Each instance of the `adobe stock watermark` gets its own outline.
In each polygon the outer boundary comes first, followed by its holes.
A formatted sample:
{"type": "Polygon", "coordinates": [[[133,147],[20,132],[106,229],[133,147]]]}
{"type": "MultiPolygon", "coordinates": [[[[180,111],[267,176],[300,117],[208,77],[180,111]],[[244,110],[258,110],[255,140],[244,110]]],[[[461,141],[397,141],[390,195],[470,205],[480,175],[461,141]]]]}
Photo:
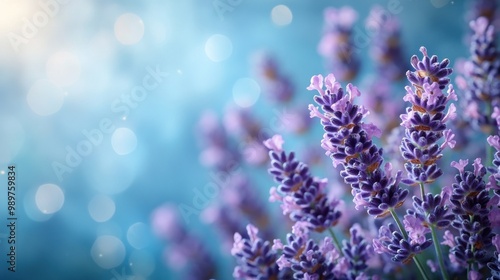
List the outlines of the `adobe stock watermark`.
{"type": "MultiPolygon", "coordinates": [[[[83,138],[74,145],[68,145],[65,147],[66,155],[62,161],[52,161],[52,168],[59,181],[62,182],[65,174],[70,173],[81,164],[85,157],[89,156],[93,152],[94,148],[102,144],[105,137],[115,131],[116,127],[112,119],[105,117],[100,120],[95,128],[88,130],[84,128],[81,132],[83,138]]],[[[141,83],[135,86],[128,92],[115,99],[111,104],[111,112],[118,115],[119,119],[125,119],[132,110],[135,109],[150,96],[150,93],[159,87],[170,74],[162,71],[158,64],[155,69],[148,65],[145,69],[146,73],[143,77],[141,83]]]]}
{"type": "Polygon", "coordinates": [[[7,36],[12,47],[16,53],[19,53],[21,45],[25,45],[38,34],[39,30],[44,28],[48,24],[50,20],[57,16],[61,9],[61,5],[65,5],[72,0],[38,0],[38,7],[40,8],[29,17],[21,17],[21,26],[18,32],[9,32],[7,36]]]}
{"type": "Polygon", "coordinates": [[[212,5],[220,20],[224,20],[224,15],[228,12],[232,13],[235,9],[235,8],[242,4],[243,0],[213,0],[212,5]]]}
{"type": "MultiPolygon", "coordinates": [[[[241,167],[239,162],[228,162],[223,171],[211,172],[209,173],[210,181],[200,188],[195,188],[192,190],[194,194],[190,204],[182,203],[177,206],[179,211],[185,223],[189,224],[191,216],[199,216],[203,210],[207,208],[214,199],[219,196],[221,191],[228,186],[231,182],[232,177],[239,172],[241,167]]],[[[274,110],[273,112],[273,116],[267,126],[263,126],[259,131],[254,141],[259,141],[260,143],[275,134],[284,132],[286,130],[286,126],[291,125],[295,119],[290,117],[289,110],[285,107],[282,111],[274,110]]],[[[237,151],[241,151],[246,147],[246,143],[241,143],[237,151]]],[[[253,152],[259,152],[257,148],[253,152]]]]}

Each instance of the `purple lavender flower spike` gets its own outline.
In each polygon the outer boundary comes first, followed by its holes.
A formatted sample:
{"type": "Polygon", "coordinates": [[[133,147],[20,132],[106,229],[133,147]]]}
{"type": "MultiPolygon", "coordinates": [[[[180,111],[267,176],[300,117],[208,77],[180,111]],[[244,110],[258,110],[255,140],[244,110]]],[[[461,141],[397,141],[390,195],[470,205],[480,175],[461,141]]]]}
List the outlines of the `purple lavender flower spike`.
{"type": "Polygon", "coordinates": [[[486,169],[481,165],[479,160],[476,160],[473,172],[464,170],[468,161],[463,161],[458,163],[454,162],[451,164],[458,169],[460,173],[455,176],[455,182],[452,186],[453,190],[450,200],[452,204],[452,211],[455,216],[452,226],[459,230],[459,235],[455,237],[455,246],[450,250],[460,265],[466,265],[470,263],[477,263],[484,265],[491,261],[491,256],[488,250],[492,243],[492,230],[488,215],[490,211],[489,200],[489,194],[483,177],[486,173],[486,169]]]}
{"type": "Polygon", "coordinates": [[[350,241],[344,240],[343,242],[343,246],[342,250],[344,257],[347,262],[347,268],[346,279],[358,279],[358,277],[363,277],[365,272],[368,267],[367,263],[372,255],[373,255],[373,251],[371,247],[367,242],[360,234],[354,225],[350,230],[350,241]]]}
{"type": "Polygon", "coordinates": [[[441,193],[442,194],[434,195],[428,193],[422,198],[416,197],[418,196],[413,196],[413,209],[408,209],[408,214],[414,216],[427,225],[433,225],[440,229],[447,228],[451,223],[454,218],[453,214],[449,213],[450,207],[447,203],[451,192],[451,187],[445,187],[441,193]]]}
{"type": "Polygon", "coordinates": [[[322,245],[319,245],[311,239],[307,239],[307,236],[297,236],[293,234],[287,234],[287,244],[283,246],[282,255],[279,260],[280,269],[290,268],[293,273],[293,279],[335,279],[333,273],[334,267],[333,258],[329,257],[331,253],[335,251],[329,238],[326,238],[322,245]],[[325,250],[325,246],[330,249],[325,250]]]}
{"type": "Polygon", "coordinates": [[[370,215],[381,217],[387,215],[389,211],[402,205],[409,191],[400,189],[401,171],[394,176],[387,171],[391,170],[390,165],[383,165],[382,150],[376,147],[372,142],[372,136],[379,135],[380,131],[375,126],[362,122],[363,118],[368,112],[364,107],[353,104],[354,98],[360,95],[358,89],[349,83],[346,95],[332,73],[324,79],[326,90],[323,89],[323,77],[319,75],[311,77],[311,84],[308,89],[318,91],[320,95],[313,96],[315,101],[321,107],[322,111],[310,104],[311,117],[318,117],[323,125],[325,133],[323,138],[322,145],[332,160],[334,166],[341,164],[343,169],[340,173],[346,183],[351,185],[355,204],[366,208],[370,215]]]}
{"type": "Polygon", "coordinates": [[[377,5],[372,8],[366,22],[366,28],[377,35],[373,37],[373,42],[371,50],[371,54],[377,63],[377,73],[391,81],[398,80],[404,77],[405,71],[407,67],[404,59],[400,39],[400,25],[398,19],[394,16],[389,15],[385,9],[377,5]]]}
{"type": "Polygon", "coordinates": [[[423,242],[415,242],[415,240],[405,239],[402,234],[398,231],[394,225],[390,223],[388,226],[383,226],[380,228],[379,239],[373,239],[375,251],[378,253],[387,253],[393,257],[391,257],[392,261],[402,263],[408,263],[412,259],[414,255],[418,254],[428,247],[432,244],[432,240],[423,238],[423,242]]]}
{"type": "Polygon", "coordinates": [[[449,84],[450,80],[448,77],[452,72],[452,69],[447,67],[450,62],[447,58],[438,63],[438,58],[435,54],[431,57],[428,56],[426,47],[421,47],[419,51],[423,53],[423,57],[420,61],[416,55],[412,56],[410,61],[415,71],[406,71],[407,78],[415,87],[420,88],[425,84],[438,83],[440,89],[443,89],[449,84]]]}
{"type": "Polygon", "coordinates": [[[471,57],[464,67],[466,70],[464,74],[468,77],[462,78],[466,83],[464,87],[466,91],[465,97],[466,97],[465,109],[466,115],[473,120],[473,124],[478,126],[485,132],[490,133],[496,130],[498,125],[495,117],[492,117],[492,107],[500,105],[500,56],[496,47],[495,34],[495,29],[491,22],[486,17],[480,17],[470,22],[470,26],[474,33],[472,39],[470,49],[471,57]]]}
{"type": "Polygon", "coordinates": [[[234,233],[234,244],[231,253],[236,259],[237,265],[234,270],[233,275],[235,279],[285,279],[282,277],[288,277],[288,270],[280,271],[277,263],[278,257],[277,251],[273,249],[269,241],[264,241],[257,236],[258,231],[259,230],[250,224],[247,227],[248,238],[244,238],[238,233],[234,233]]]}
{"type": "Polygon", "coordinates": [[[172,245],[165,252],[165,257],[168,263],[172,268],[177,269],[185,268],[187,265],[186,274],[181,278],[190,280],[209,279],[216,277],[216,264],[211,256],[198,238],[190,234],[178,219],[178,215],[173,205],[166,205],[158,208],[152,213],[151,221],[154,232],[159,236],[166,239],[172,245]]]}
{"type": "Polygon", "coordinates": [[[407,107],[406,114],[401,115],[402,121],[401,125],[405,127],[405,135],[402,140],[400,148],[401,154],[406,161],[405,168],[409,177],[402,182],[412,185],[433,183],[443,173],[436,163],[442,156],[443,149],[447,146],[453,148],[455,144],[454,135],[447,127],[446,122],[455,118],[456,110],[454,104],[450,104],[446,113],[446,104],[457,98],[453,88],[450,84],[446,95],[441,91],[449,82],[448,74],[451,74],[451,69],[446,67],[450,61],[446,59],[439,63],[437,56],[428,57],[426,49],[421,47],[424,57],[421,62],[414,55],[411,62],[416,71],[407,73],[408,79],[413,84],[415,88],[406,87],[407,94],[405,95],[404,100],[411,103],[411,107],[407,107]],[[444,141],[441,145],[437,142],[444,137],[444,141]]]}
{"type": "Polygon", "coordinates": [[[487,139],[488,144],[491,146],[496,150],[492,164],[493,164],[493,167],[490,167],[489,170],[491,172],[491,176],[489,178],[487,187],[490,189],[494,190],[495,194],[500,197],[500,137],[497,135],[493,136],[489,136],[487,139]]]}
{"type": "Polygon", "coordinates": [[[480,17],[484,17],[490,22],[494,24],[495,24],[494,20],[499,20],[494,16],[496,16],[497,4],[498,1],[494,0],[475,0],[477,1],[473,1],[471,12],[469,16],[467,21],[479,18],[480,17]]]}
{"type": "Polygon", "coordinates": [[[495,247],[496,251],[495,249],[494,257],[493,261],[488,263],[487,265],[491,272],[491,277],[487,279],[490,280],[495,280],[500,279],[500,235],[496,235],[492,238],[492,242],[495,247]]]}
{"type": "Polygon", "coordinates": [[[273,189],[273,199],[282,201],[284,213],[289,215],[293,222],[307,222],[311,230],[321,232],[337,224],[342,213],[337,210],[338,201],[334,199],[329,199],[325,190],[327,180],[316,178],[311,176],[308,166],[302,162],[297,161],[293,152],[288,154],[282,149],[283,141],[281,135],[276,135],[269,139],[264,141],[264,145],[270,149],[269,154],[271,161],[271,167],[269,171],[279,185],[277,189],[273,189]]]}
{"type": "Polygon", "coordinates": [[[257,66],[256,66],[261,82],[263,85],[264,91],[269,97],[272,101],[281,103],[285,103],[289,101],[293,98],[294,92],[294,87],[290,80],[281,73],[277,62],[275,58],[269,54],[265,53],[260,53],[255,56],[257,66]]]}
{"type": "Polygon", "coordinates": [[[339,9],[331,8],[327,8],[324,13],[325,24],[323,36],[318,47],[318,51],[327,61],[329,69],[335,73],[341,80],[348,81],[354,79],[357,75],[359,71],[360,65],[359,59],[355,53],[357,51],[351,37],[354,23],[357,18],[357,13],[351,8],[346,6],[339,9]]]}

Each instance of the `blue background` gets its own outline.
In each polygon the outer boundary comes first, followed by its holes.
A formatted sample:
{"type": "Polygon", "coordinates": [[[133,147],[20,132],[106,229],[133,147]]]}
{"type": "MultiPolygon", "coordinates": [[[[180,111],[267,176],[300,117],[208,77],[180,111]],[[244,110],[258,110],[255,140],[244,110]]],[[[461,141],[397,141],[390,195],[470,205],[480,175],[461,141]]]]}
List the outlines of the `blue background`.
{"type": "MultiPolygon", "coordinates": [[[[143,230],[139,239],[144,242],[141,249],[133,248],[127,237],[128,228],[137,222],[149,229],[151,211],[166,202],[191,204],[194,188],[200,188],[210,181],[209,172],[199,163],[200,145],[195,133],[197,120],[205,109],[213,109],[221,118],[224,107],[233,102],[232,89],[235,81],[243,77],[255,78],[251,57],[256,51],[267,50],[276,55],[282,70],[295,83],[297,103],[310,104],[312,95],[305,90],[312,75],[326,72],[323,61],[316,50],[322,33],[324,7],[350,5],[360,14],[356,26],[364,31],[364,21],[372,5],[378,3],[385,9],[390,1],[293,1],[243,0],[220,18],[210,1],[185,0],[181,1],[70,1],[61,5],[57,14],[16,52],[9,40],[9,34],[21,32],[23,17],[30,18],[41,9],[37,1],[3,1],[2,15],[19,4],[19,11],[1,22],[0,87],[0,170],[7,171],[7,165],[15,164],[17,171],[17,273],[8,273],[5,262],[7,229],[2,225],[6,219],[7,175],[0,175],[0,279],[45,279],[116,279],[115,272],[133,274],[127,263],[133,254],[144,256],[143,265],[155,267],[144,279],[180,279],[164,264],[161,254],[166,244],[147,230],[143,230]],[[71,52],[80,63],[80,75],[73,84],[58,87],[65,94],[61,108],[54,114],[43,116],[34,113],[27,101],[28,91],[37,80],[47,79],[46,66],[51,55],[63,50],[71,52]],[[52,166],[54,162],[64,163],[67,146],[74,147],[85,138],[81,131],[96,129],[103,118],[110,118],[115,128],[124,127],[133,131],[137,139],[137,149],[126,155],[119,155],[113,150],[110,133],[103,134],[103,139],[78,166],[58,180],[52,166]],[[125,120],[111,110],[112,102],[141,83],[147,67],[157,67],[170,74],[137,108],[132,110],[125,120]],[[91,257],[91,247],[100,235],[111,235],[121,240],[125,249],[125,260],[112,270],[100,267],[91,257]],[[135,13],[144,22],[144,35],[138,43],[124,46],[115,37],[113,28],[118,17],[125,13],[135,13]],[[64,203],[58,212],[48,215],[44,214],[36,207],[35,194],[42,184],[56,184],[64,194],[64,203]],[[109,221],[98,223],[89,216],[88,204],[95,194],[105,194],[114,201],[116,211],[109,221]],[[229,58],[220,62],[210,61],[205,52],[205,43],[213,34],[222,34],[232,41],[232,52],[229,58]],[[287,26],[276,26],[270,16],[272,8],[280,4],[288,5],[293,14],[293,21],[287,26]]],[[[404,51],[407,59],[423,45],[433,54],[455,60],[469,55],[463,41],[466,24],[463,16],[467,5],[462,1],[450,2],[439,8],[430,1],[399,0],[402,12],[396,15],[401,20],[404,51]]],[[[232,259],[221,253],[217,246],[220,242],[214,229],[200,222],[199,217],[192,216],[187,222],[191,231],[203,239],[222,267],[218,279],[230,279],[233,267],[232,259]]],[[[288,148],[318,144],[322,134],[319,127],[315,126],[313,132],[300,138],[290,138],[288,148]]],[[[263,169],[249,168],[264,199],[272,182],[263,169]]],[[[361,83],[374,69],[369,56],[369,47],[360,48],[363,65],[360,75],[353,83],[361,83]]],[[[251,109],[263,121],[271,115],[272,105],[262,96],[251,109]]],[[[401,83],[401,98],[405,91],[401,83]]]]}

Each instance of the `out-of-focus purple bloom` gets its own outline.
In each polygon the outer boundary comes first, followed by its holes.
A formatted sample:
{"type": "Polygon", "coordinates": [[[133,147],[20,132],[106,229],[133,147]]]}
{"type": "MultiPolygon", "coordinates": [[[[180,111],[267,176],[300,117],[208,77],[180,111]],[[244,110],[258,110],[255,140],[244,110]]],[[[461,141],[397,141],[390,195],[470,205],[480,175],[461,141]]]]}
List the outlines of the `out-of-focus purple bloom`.
{"type": "Polygon", "coordinates": [[[447,129],[446,122],[451,119],[455,119],[456,109],[452,103],[445,114],[447,104],[451,99],[456,100],[457,98],[452,86],[450,84],[446,96],[442,91],[449,82],[448,76],[452,71],[447,66],[450,61],[446,59],[439,63],[437,56],[428,57],[426,48],[422,47],[420,49],[424,56],[421,61],[414,55],[411,60],[411,64],[415,68],[414,72],[407,71],[408,80],[413,84],[414,90],[407,85],[404,100],[412,104],[406,110],[406,114],[401,115],[402,121],[401,125],[405,127],[405,135],[402,140],[400,148],[402,156],[408,162],[404,165],[409,177],[402,182],[411,185],[426,184],[434,182],[442,174],[441,170],[436,163],[442,156],[442,150],[447,146],[454,147],[455,143],[453,139],[454,135],[447,129]],[[440,146],[437,142],[444,136],[444,141],[440,146]]]}
{"type": "Polygon", "coordinates": [[[495,29],[488,18],[484,17],[479,17],[469,24],[474,33],[472,39],[470,50],[471,56],[464,68],[464,73],[465,77],[460,79],[465,81],[464,89],[466,102],[461,106],[464,106],[466,115],[474,125],[478,125],[485,132],[490,133],[496,130],[498,125],[495,117],[492,116],[493,111],[492,107],[500,105],[500,58],[496,47],[495,34],[495,29]]]}
{"type": "Polygon", "coordinates": [[[264,145],[270,149],[269,154],[271,161],[271,167],[269,171],[279,185],[276,190],[272,189],[272,200],[281,200],[284,214],[288,214],[293,221],[298,222],[307,222],[311,230],[321,232],[337,223],[342,214],[337,210],[338,200],[334,199],[329,199],[325,190],[327,180],[313,177],[310,173],[308,166],[302,162],[297,161],[293,152],[287,154],[282,148],[283,141],[281,136],[275,135],[271,139],[264,141],[264,145]]]}
{"type": "Polygon", "coordinates": [[[257,236],[258,230],[257,228],[250,224],[247,227],[248,238],[244,238],[238,233],[234,233],[234,244],[231,253],[236,259],[237,265],[234,270],[233,276],[236,279],[283,279],[287,274],[287,270],[280,271],[276,262],[278,259],[278,254],[272,247],[269,241],[264,241],[257,236]]]}
{"type": "Polygon", "coordinates": [[[205,209],[202,213],[201,218],[205,223],[210,224],[216,225],[219,232],[221,232],[223,238],[224,246],[225,251],[232,246],[232,239],[235,232],[242,234],[244,233],[244,226],[239,216],[239,213],[237,213],[230,207],[223,205],[211,205],[205,209]]]}
{"type": "Polygon", "coordinates": [[[216,273],[216,267],[214,261],[199,239],[193,235],[189,234],[178,218],[177,212],[172,205],[166,205],[158,208],[152,213],[151,221],[154,232],[159,236],[167,239],[171,245],[165,252],[165,257],[169,265],[175,269],[180,269],[188,267],[185,271],[185,275],[183,275],[183,279],[193,280],[210,279],[215,277],[216,273]]]}
{"type": "Polygon", "coordinates": [[[368,267],[367,263],[374,253],[371,247],[363,237],[359,234],[357,227],[353,226],[350,230],[350,241],[344,240],[342,249],[343,255],[346,261],[347,270],[345,271],[345,275],[346,279],[356,279],[366,277],[364,274],[368,267]]]}
{"type": "Polygon", "coordinates": [[[311,120],[309,116],[309,111],[302,107],[297,108],[285,109],[280,112],[276,111],[279,122],[280,123],[278,127],[276,127],[276,131],[284,130],[290,132],[297,134],[301,134],[307,132],[311,126],[311,120]]]}
{"type": "Polygon", "coordinates": [[[414,255],[418,254],[431,245],[432,241],[429,239],[423,239],[423,242],[415,242],[415,240],[405,239],[403,236],[396,228],[392,223],[387,226],[380,227],[379,240],[373,239],[374,244],[375,252],[380,253],[387,253],[393,257],[391,258],[394,262],[407,263],[412,259],[414,255]]]}
{"type": "Polygon", "coordinates": [[[354,23],[357,18],[357,13],[350,7],[346,6],[338,9],[334,8],[327,8],[324,13],[324,18],[325,22],[324,27],[324,33],[322,38],[318,47],[318,51],[327,61],[328,68],[340,79],[346,81],[354,79],[358,73],[360,67],[360,63],[359,59],[355,53],[355,46],[352,40],[352,35],[354,23]]]}
{"type": "Polygon", "coordinates": [[[453,192],[450,200],[453,206],[452,211],[455,216],[452,226],[459,230],[459,235],[455,237],[455,245],[450,251],[461,265],[465,265],[469,263],[474,262],[484,265],[491,260],[491,256],[488,250],[492,243],[493,236],[490,222],[488,216],[490,209],[488,205],[489,198],[489,194],[483,177],[486,173],[486,169],[476,160],[473,172],[464,170],[466,166],[464,162],[452,164],[460,171],[455,177],[455,182],[452,186],[453,192]]]}
{"type": "Polygon", "coordinates": [[[342,164],[343,169],[340,173],[346,183],[352,186],[352,193],[358,206],[364,206],[370,215],[381,217],[387,215],[389,211],[402,205],[409,191],[399,188],[401,176],[400,171],[394,177],[385,170],[391,170],[383,165],[382,151],[373,144],[371,139],[373,135],[378,135],[380,131],[371,124],[364,123],[362,120],[368,112],[365,108],[354,104],[353,99],[360,95],[360,91],[349,83],[346,95],[332,73],[324,79],[321,75],[313,76],[308,90],[318,90],[319,95],[314,96],[314,100],[322,109],[322,114],[314,105],[309,105],[311,112],[311,117],[318,117],[321,121],[325,132],[322,142],[322,147],[326,150],[326,154],[331,158],[334,165],[342,164]],[[326,86],[326,90],[323,89],[323,80],[326,86]]]}
{"type": "Polygon", "coordinates": [[[210,111],[206,111],[201,115],[198,125],[198,131],[199,137],[202,141],[203,149],[200,156],[201,163],[209,167],[214,167],[219,170],[226,171],[230,169],[239,162],[239,156],[235,148],[231,146],[225,130],[219,121],[215,113],[210,111]]]}
{"type": "Polygon", "coordinates": [[[365,24],[367,29],[374,33],[371,50],[372,56],[377,63],[377,71],[381,76],[386,78],[391,81],[398,80],[404,77],[406,65],[402,50],[400,36],[400,25],[398,19],[394,16],[389,15],[385,9],[377,5],[372,8],[365,24]]]}
{"type": "Polygon", "coordinates": [[[490,189],[494,190],[496,195],[500,197],[500,137],[497,135],[493,136],[489,136],[487,139],[488,144],[496,150],[492,164],[494,165],[490,168],[491,176],[490,174],[488,185],[487,184],[488,189],[490,189]]]}
{"type": "Polygon", "coordinates": [[[269,54],[265,53],[260,53],[255,56],[257,72],[264,90],[263,91],[268,95],[269,99],[276,102],[283,103],[290,101],[293,97],[294,93],[294,87],[290,80],[281,73],[277,62],[275,58],[269,54]]]}

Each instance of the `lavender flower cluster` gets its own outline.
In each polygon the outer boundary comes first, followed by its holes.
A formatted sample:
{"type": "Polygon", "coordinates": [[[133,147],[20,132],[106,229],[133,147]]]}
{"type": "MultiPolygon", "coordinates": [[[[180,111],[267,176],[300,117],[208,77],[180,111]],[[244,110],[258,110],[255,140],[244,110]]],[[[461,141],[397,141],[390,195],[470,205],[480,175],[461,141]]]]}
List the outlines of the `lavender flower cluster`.
{"type": "MultiPolygon", "coordinates": [[[[284,151],[284,135],[278,134],[260,139],[256,163],[269,165],[267,172],[277,185],[269,188],[269,202],[280,204],[281,214],[262,202],[256,190],[257,185],[241,172],[249,157],[232,146],[226,131],[237,131],[240,142],[250,138],[257,143],[255,135],[263,135],[252,117],[243,112],[234,112],[223,127],[210,115],[202,122],[205,147],[202,158],[218,171],[227,171],[223,163],[231,161],[242,167],[230,174],[219,199],[204,211],[205,222],[217,224],[222,233],[225,252],[230,254],[235,262],[232,276],[236,279],[357,279],[500,279],[500,58],[496,45],[494,17],[483,8],[494,5],[487,1],[477,1],[475,17],[470,23],[472,34],[470,58],[458,71],[461,75],[453,87],[450,76],[454,70],[450,60],[430,55],[426,47],[420,47],[421,57],[413,54],[408,64],[401,62],[400,26],[395,18],[384,18],[380,7],[374,8],[366,24],[384,34],[377,38],[372,51],[378,70],[377,105],[369,104],[373,99],[363,97],[366,93],[349,83],[344,88],[339,81],[355,79],[361,65],[354,52],[351,38],[356,12],[348,7],[325,10],[325,31],[318,51],[326,57],[333,74],[312,76],[307,90],[318,92],[312,98],[315,103],[308,106],[310,118],[316,118],[325,132],[319,144],[327,157],[316,160],[316,166],[305,163],[298,153],[284,151]],[[466,128],[475,132],[474,138],[466,142],[479,146],[477,154],[459,153],[465,147],[456,144],[462,136],[457,129],[457,121],[466,122],[466,128]],[[387,113],[384,106],[390,107],[391,114],[400,114],[400,123],[382,128],[370,121],[374,111],[387,113]],[[404,76],[405,69],[407,79],[406,94],[396,102],[390,92],[393,82],[404,76]],[[328,178],[313,176],[318,167],[328,167],[328,178]],[[380,141],[392,128],[394,133],[380,141]],[[404,111],[394,109],[394,103],[404,111]]],[[[280,72],[276,61],[265,56],[258,67],[274,104],[290,102],[293,96],[293,88],[280,72]]],[[[181,226],[176,223],[174,234],[167,234],[161,222],[156,222],[161,233],[190,250],[197,247],[205,262],[188,254],[198,266],[213,267],[213,262],[181,226]]],[[[289,133],[300,134],[302,130],[290,130],[289,133]]]]}

